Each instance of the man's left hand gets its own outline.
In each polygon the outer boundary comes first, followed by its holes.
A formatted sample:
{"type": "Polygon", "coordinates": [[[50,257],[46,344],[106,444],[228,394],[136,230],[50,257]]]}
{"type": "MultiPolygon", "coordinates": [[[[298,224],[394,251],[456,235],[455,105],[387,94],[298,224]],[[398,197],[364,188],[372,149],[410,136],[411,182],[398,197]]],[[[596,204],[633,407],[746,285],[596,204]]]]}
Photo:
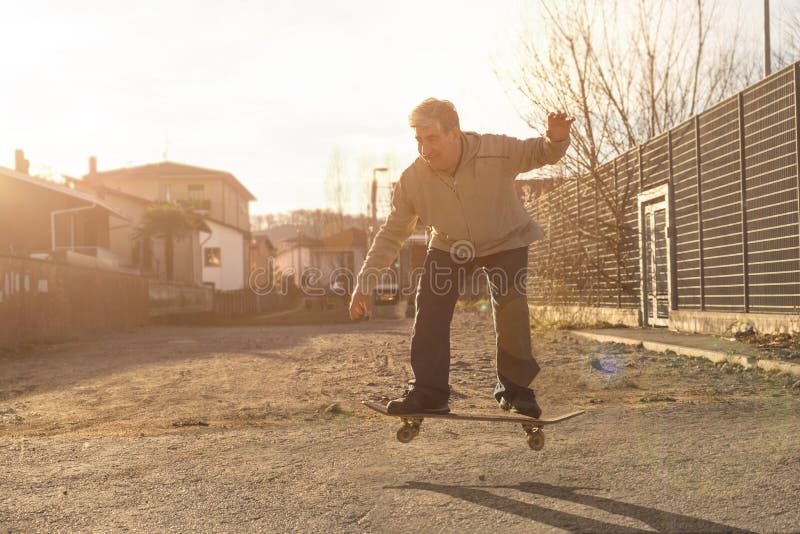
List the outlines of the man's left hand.
{"type": "Polygon", "coordinates": [[[567,113],[559,110],[559,111],[549,113],[547,119],[547,137],[552,141],[563,141],[569,138],[571,126],[575,119],[574,117],[570,117],[567,113]]]}

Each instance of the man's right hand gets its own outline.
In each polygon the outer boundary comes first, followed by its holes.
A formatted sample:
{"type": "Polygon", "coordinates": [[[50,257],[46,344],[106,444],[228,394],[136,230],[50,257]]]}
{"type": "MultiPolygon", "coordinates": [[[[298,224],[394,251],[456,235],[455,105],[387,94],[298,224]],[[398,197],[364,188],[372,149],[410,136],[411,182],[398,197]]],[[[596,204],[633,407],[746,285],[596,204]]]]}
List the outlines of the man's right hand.
{"type": "Polygon", "coordinates": [[[355,320],[367,318],[370,318],[372,314],[372,309],[370,296],[361,292],[357,287],[351,298],[349,309],[349,313],[351,320],[355,320]]]}

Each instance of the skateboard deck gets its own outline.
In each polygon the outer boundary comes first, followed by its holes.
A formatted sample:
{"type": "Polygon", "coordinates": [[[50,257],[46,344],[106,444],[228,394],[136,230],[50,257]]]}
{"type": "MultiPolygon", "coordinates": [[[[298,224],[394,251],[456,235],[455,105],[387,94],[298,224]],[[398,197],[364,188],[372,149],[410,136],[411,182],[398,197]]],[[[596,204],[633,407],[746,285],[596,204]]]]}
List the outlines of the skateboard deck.
{"type": "Polygon", "coordinates": [[[397,440],[403,443],[408,443],[419,434],[420,428],[424,419],[430,418],[477,422],[497,422],[521,424],[527,436],[528,444],[533,450],[541,450],[544,445],[544,434],[542,428],[548,425],[556,424],[584,414],[584,410],[576,411],[553,418],[544,418],[536,419],[521,415],[495,415],[456,413],[452,412],[444,414],[428,413],[404,414],[389,414],[386,410],[386,406],[372,401],[361,402],[368,408],[386,416],[400,418],[403,424],[397,432],[397,440]]]}

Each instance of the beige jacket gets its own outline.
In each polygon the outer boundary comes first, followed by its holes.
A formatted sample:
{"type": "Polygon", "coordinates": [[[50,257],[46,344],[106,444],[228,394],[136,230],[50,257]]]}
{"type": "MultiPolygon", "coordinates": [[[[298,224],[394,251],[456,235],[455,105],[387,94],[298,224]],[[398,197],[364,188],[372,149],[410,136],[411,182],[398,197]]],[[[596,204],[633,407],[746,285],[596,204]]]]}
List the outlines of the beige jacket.
{"type": "Polygon", "coordinates": [[[387,267],[396,257],[400,248],[413,231],[418,221],[433,228],[431,247],[447,251],[471,252],[477,257],[526,246],[545,235],[540,226],[530,218],[515,190],[514,181],[518,174],[560,161],[569,146],[569,140],[554,142],[545,137],[520,140],[509,136],[463,132],[462,137],[462,157],[454,177],[435,171],[420,157],[403,172],[393,191],[391,212],[377,233],[358,278],[359,289],[363,292],[372,291],[377,280],[376,272],[387,267]]]}

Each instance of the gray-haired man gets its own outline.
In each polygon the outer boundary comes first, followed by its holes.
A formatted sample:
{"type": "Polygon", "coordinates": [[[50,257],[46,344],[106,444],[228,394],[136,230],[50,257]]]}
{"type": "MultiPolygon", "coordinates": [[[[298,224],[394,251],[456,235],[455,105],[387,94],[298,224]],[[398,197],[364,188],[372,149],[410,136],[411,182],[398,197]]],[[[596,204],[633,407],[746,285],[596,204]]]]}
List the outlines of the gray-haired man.
{"type": "Polygon", "coordinates": [[[546,137],[521,140],[510,137],[461,131],[456,110],[448,100],[426,99],[411,112],[409,122],[415,133],[420,157],[404,171],[394,190],[391,212],[377,234],[364,262],[350,304],[350,318],[355,319],[371,315],[369,295],[377,280],[376,272],[390,264],[419,221],[434,229],[416,295],[416,313],[411,346],[411,364],[415,376],[403,397],[389,402],[386,411],[396,414],[424,412],[444,413],[449,411],[450,322],[466,273],[481,268],[487,275],[493,310],[496,339],[497,385],[493,393],[501,408],[538,418],[542,414],[530,385],[540,369],[531,351],[530,325],[525,286],[528,245],[543,235],[541,228],[529,217],[515,191],[514,180],[518,174],[559,161],[568,148],[570,127],[574,120],[561,111],[548,114],[546,137]]]}

